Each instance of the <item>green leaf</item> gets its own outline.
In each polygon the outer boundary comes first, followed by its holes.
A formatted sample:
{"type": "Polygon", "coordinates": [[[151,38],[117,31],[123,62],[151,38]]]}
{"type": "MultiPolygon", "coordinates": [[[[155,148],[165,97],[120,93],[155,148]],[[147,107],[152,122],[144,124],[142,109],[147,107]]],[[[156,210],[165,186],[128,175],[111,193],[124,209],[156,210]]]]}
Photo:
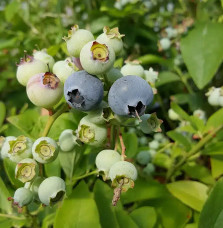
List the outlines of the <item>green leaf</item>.
{"type": "Polygon", "coordinates": [[[187,36],[181,40],[181,49],[182,55],[191,76],[198,88],[201,89],[205,87],[213,77],[221,63],[223,59],[223,24],[214,23],[208,22],[210,23],[197,24],[193,30],[189,32],[187,36]]]}
{"type": "Polygon", "coordinates": [[[13,162],[8,158],[5,158],[3,161],[4,168],[7,175],[10,181],[14,187],[18,188],[23,186],[24,184],[17,179],[15,177],[15,170],[17,163],[13,162]]]}
{"type": "Polygon", "coordinates": [[[12,220],[7,218],[1,217],[0,218],[0,227],[9,228],[13,227],[12,226],[12,220]]]}
{"type": "Polygon", "coordinates": [[[47,164],[44,164],[44,166],[45,172],[48,177],[53,176],[59,176],[60,178],[61,172],[61,168],[59,158],[58,156],[54,161],[47,164]]]}
{"type": "Polygon", "coordinates": [[[162,153],[159,153],[155,154],[155,155],[153,159],[153,163],[158,166],[161,167],[168,169],[171,165],[172,163],[171,158],[166,154],[162,153]]]}
{"type": "Polygon", "coordinates": [[[223,155],[214,155],[216,156],[212,156],[211,159],[211,170],[213,178],[217,178],[223,174],[223,155]]]}
{"type": "Polygon", "coordinates": [[[208,188],[207,186],[201,183],[194,181],[178,181],[166,185],[171,194],[177,198],[185,204],[197,211],[201,211],[203,205],[207,198],[207,194],[208,188]]]}
{"type": "Polygon", "coordinates": [[[220,109],[210,116],[207,122],[206,126],[204,130],[204,132],[208,132],[209,130],[213,130],[213,129],[218,127],[223,124],[223,117],[222,119],[223,113],[223,108],[220,109]]]}
{"type": "Polygon", "coordinates": [[[223,206],[222,202],[223,196],[223,179],[221,178],[216,184],[210,194],[204,206],[200,216],[199,223],[199,228],[222,228],[223,226],[223,206]]]}
{"type": "Polygon", "coordinates": [[[12,211],[11,202],[8,201],[8,197],[10,197],[10,194],[2,179],[1,178],[0,176],[0,190],[1,188],[0,193],[0,208],[4,211],[8,213],[11,213],[12,211]]]}
{"type": "Polygon", "coordinates": [[[68,199],[65,199],[62,205],[57,211],[55,219],[54,226],[56,228],[66,227],[73,228],[89,228],[89,226],[96,228],[100,228],[101,227],[99,219],[99,216],[96,204],[91,195],[86,184],[82,181],[73,191],[71,195],[70,195],[68,199]]]}
{"type": "Polygon", "coordinates": [[[190,150],[191,148],[191,144],[187,138],[181,133],[174,130],[167,132],[167,135],[176,142],[177,142],[184,146],[186,150],[190,150]]]}
{"type": "Polygon", "coordinates": [[[137,152],[138,144],[138,139],[136,135],[137,134],[131,133],[126,133],[128,134],[123,134],[123,138],[125,145],[126,149],[126,153],[127,157],[131,158],[135,156],[137,152]]]}
{"type": "Polygon", "coordinates": [[[130,215],[135,222],[138,226],[140,228],[153,228],[156,222],[157,217],[156,214],[156,213],[153,207],[148,207],[149,206],[145,207],[141,207],[137,209],[136,209],[130,213],[130,215]]]}
{"type": "Polygon", "coordinates": [[[5,17],[8,22],[10,22],[18,11],[20,7],[20,3],[16,0],[13,1],[9,4],[6,6],[5,11],[5,17]]]}
{"type": "Polygon", "coordinates": [[[145,180],[143,179],[138,178],[135,182],[135,185],[133,189],[129,189],[126,193],[122,193],[121,201],[125,204],[134,202],[146,200],[159,198],[165,196],[165,194],[167,194],[165,186],[153,180],[149,180],[145,182],[145,180]]]}
{"type": "Polygon", "coordinates": [[[42,227],[40,228],[48,228],[53,225],[55,217],[55,214],[53,213],[48,215],[44,218],[42,225],[42,227]]]}
{"type": "Polygon", "coordinates": [[[6,108],[4,103],[0,101],[0,129],[5,119],[6,113],[6,108]]]}
{"type": "Polygon", "coordinates": [[[211,155],[209,156],[218,155],[223,155],[223,142],[215,142],[208,145],[208,146],[204,148],[201,152],[203,155],[211,155]]]}
{"type": "Polygon", "coordinates": [[[174,73],[166,71],[159,73],[157,82],[156,83],[156,87],[158,87],[166,84],[169,83],[177,81],[181,81],[180,80],[179,76],[174,73]]]}

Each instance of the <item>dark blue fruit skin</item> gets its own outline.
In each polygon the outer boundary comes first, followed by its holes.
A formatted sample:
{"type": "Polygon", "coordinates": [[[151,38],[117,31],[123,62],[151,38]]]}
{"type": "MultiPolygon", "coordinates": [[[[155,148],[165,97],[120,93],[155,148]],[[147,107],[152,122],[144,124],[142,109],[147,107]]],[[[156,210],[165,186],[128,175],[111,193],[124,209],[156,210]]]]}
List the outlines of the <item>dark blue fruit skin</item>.
{"type": "MultiPolygon", "coordinates": [[[[145,80],[138,76],[128,75],[130,76],[125,76],[115,81],[110,90],[108,95],[108,99],[109,105],[114,113],[118,115],[123,116],[133,117],[129,112],[129,107],[127,106],[131,106],[136,107],[139,101],[140,102],[141,101],[144,106],[147,106],[152,102],[153,98],[153,93],[152,89],[148,83],[145,80]]],[[[137,113],[140,115],[144,115],[144,111],[143,113],[137,113]]]]}
{"type": "Polygon", "coordinates": [[[94,109],[99,105],[103,98],[103,85],[101,81],[97,78],[89,74],[85,71],[79,71],[70,75],[65,82],[64,87],[64,95],[67,102],[72,108],[77,109],[81,111],[89,111],[94,109]],[[77,89],[79,93],[79,97],[77,96],[76,96],[75,100],[71,100],[71,96],[72,90],[73,91],[77,92],[77,89]]]}

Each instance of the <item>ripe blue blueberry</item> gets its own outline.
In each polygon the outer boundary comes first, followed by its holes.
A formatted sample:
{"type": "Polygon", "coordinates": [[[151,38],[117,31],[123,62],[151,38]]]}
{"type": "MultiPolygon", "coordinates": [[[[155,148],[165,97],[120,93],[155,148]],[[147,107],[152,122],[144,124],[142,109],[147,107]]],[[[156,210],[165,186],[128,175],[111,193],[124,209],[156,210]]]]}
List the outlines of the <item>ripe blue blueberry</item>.
{"type": "Polygon", "coordinates": [[[78,71],[69,76],[64,85],[64,95],[67,102],[71,107],[82,111],[89,111],[95,108],[99,105],[103,98],[103,85],[101,81],[97,78],[89,74],[85,71],[78,71]]]}
{"type": "Polygon", "coordinates": [[[145,111],[147,106],[152,102],[153,98],[153,94],[152,89],[148,83],[143,79],[141,77],[129,75],[121,78],[115,81],[111,88],[109,92],[108,99],[109,105],[114,113],[121,116],[135,117],[143,115],[145,111]]]}

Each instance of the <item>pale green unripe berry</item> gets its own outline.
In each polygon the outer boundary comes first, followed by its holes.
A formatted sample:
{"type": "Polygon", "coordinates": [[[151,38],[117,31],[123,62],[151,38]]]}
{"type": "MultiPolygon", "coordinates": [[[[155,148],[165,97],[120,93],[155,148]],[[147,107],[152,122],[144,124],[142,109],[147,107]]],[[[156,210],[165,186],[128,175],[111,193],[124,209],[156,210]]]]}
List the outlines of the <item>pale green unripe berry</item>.
{"type": "Polygon", "coordinates": [[[108,82],[111,84],[112,84],[118,79],[122,77],[123,77],[123,76],[119,69],[115,68],[111,68],[106,74],[108,82]]]}
{"type": "Polygon", "coordinates": [[[36,200],[39,200],[38,191],[40,184],[43,182],[44,178],[42,177],[36,177],[32,183],[31,184],[29,189],[32,191],[33,195],[36,200]]]}
{"type": "Polygon", "coordinates": [[[219,100],[221,88],[218,88],[212,87],[206,95],[208,96],[208,103],[213,106],[219,106],[219,100]]]}
{"type": "Polygon", "coordinates": [[[148,141],[147,137],[143,136],[139,138],[138,137],[139,144],[143,146],[143,145],[147,145],[148,143],[148,141]]]}
{"type": "Polygon", "coordinates": [[[26,86],[30,78],[35,75],[39,73],[44,73],[48,71],[48,69],[47,64],[46,64],[43,62],[30,56],[26,57],[26,60],[22,60],[18,66],[17,70],[16,75],[18,82],[24,86],[26,86]]]}
{"type": "Polygon", "coordinates": [[[148,176],[151,176],[155,171],[155,167],[152,163],[148,163],[146,167],[143,169],[143,173],[148,176]]]}
{"type": "Polygon", "coordinates": [[[34,58],[39,60],[46,64],[46,65],[49,64],[50,71],[51,70],[53,69],[53,66],[55,62],[54,58],[51,55],[47,54],[48,53],[44,50],[38,51],[35,50],[33,53],[34,58]]]}
{"type": "Polygon", "coordinates": [[[154,140],[158,141],[159,142],[163,142],[165,140],[165,136],[161,133],[157,133],[155,134],[154,135],[154,140]]]}
{"type": "Polygon", "coordinates": [[[141,165],[145,165],[149,163],[151,159],[151,156],[149,152],[147,151],[141,151],[137,154],[136,158],[137,162],[141,165]]]}
{"type": "Polygon", "coordinates": [[[38,138],[34,143],[32,147],[32,150],[33,158],[37,161],[41,163],[48,163],[53,161],[57,158],[59,150],[57,143],[52,139],[48,137],[40,137],[42,138],[38,138]]]}
{"type": "Polygon", "coordinates": [[[72,150],[75,146],[76,144],[77,146],[77,140],[76,142],[77,138],[75,132],[71,129],[67,129],[65,130],[60,134],[59,141],[59,145],[62,151],[63,151],[67,152],[72,150]]]}
{"type": "Polygon", "coordinates": [[[95,39],[94,38],[94,37],[90,31],[83,29],[79,29],[77,25],[74,25],[68,33],[68,37],[64,38],[67,44],[67,49],[70,55],[74,57],[79,57],[80,55],[81,50],[85,44],[95,39]]]}
{"type": "Polygon", "coordinates": [[[154,140],[149,143],[149,147],[152,149],[158,149],[159,147],[159,142],[155,140],[154,140]]]}
{"type": "Polygon", "coordinates": [[[10,140],[9,142],[10,148],[8,152],[8,156],[10,160],[17,163],[26,158],[32,157],[31,156],[31,152],[33,143],[32,140],[27,137],[23,136],[20,136],[13,140],[10,140]]]}
{"type": "Polygon", "coordinates": [[[10,147],[9,141],[14,140],[16,140],[16,137],[12,136],[9,136],[5,138],[4,141],[4,142],[1,149],[1,159],[3,159],[9,156],[8,151],[9,153],[10,147]]]}
{"type": "Polygon", "coordinates": [[[83,68],[86,71],[90,74],[95,75],[100,75],[105,73],[109,70],[110,70],[114,63],[115,59],[115,54],[113,48],[112,48],[108,45],[99,43],[96,41],[92,41],[88,43],[82,48],[80,55],[80,61],[83,68]]]}
{"type": "Polygon", "coordinates": [[[30,158],[28,158],[21,160],[16,166],[15,173],[15,177],[19,180],[24,183],[27,182],[32,181],[38,175],[39,171],[39,167],[36,161],[30,158]]]}
{"type": "Polygon", "coordinates": [[[64,180],[59,177],[54,176],[52,177],[46,178],[40,185],[38,189],[38,195],[40,200],[43,204],[47,206],[49,205],[51,206],[57,202],[63,199],[64,196],[66,192],[66,188],[64,180]]]}
{"type": "Polygon", "coordinates": [[[88,117],[86,116],[82,118],[78,126],[78,137],[82,142],[92,146],[102,146],[105,142],[107,138],[107,128],[103,125],[97,125],[89,121],[88,117]]]}
{"type": "Polygon", "coordinates": [[[198,109],[194,111],[193,114],[193,115],[198,117],[199,119],[206,120],[206,115],[204,111],[200,109],[198,109]]]}
{"type": "Polygon", "coordinates": [[[125,64],[121,69],[121,73],[124,75],[122,76],[133,75],[134,75],[144,78],[144,69],[140,64],[129,63],[125,64]]]}
{"type": "Polygon", "coordinates": [[[174,38],[177,36],[178,32],[177,30],[171,27],[167,27],[165,30],[167,34],[167,36],[169,39],[174,38]]]}
{"type": "Polygon", "coordinates": [[[154,85],[156,81],[158,78],[158,72],[154,71],[153,68],[150,67],[149,70],[145,70],[144,72],[145,76],[145,80],[151,84],[154,85]]]}
{"type": "Polygon", "coordinates": [[[112,181],[117,178],[127,178],[133,180],[133,181],[137,179],[137,171],[135,167],[132,163],[125,161],[118,161],[120,162],[116,162],[111,168],[109,172],[109,176],[112,181]]]}
{"type": "Polygon", "coordinates": [[[59,102],[63,95],[63,85],[57,76],[51,73],[47,72],[48,73],[42,73],[32,76],[28,82],[26,89],[27,95],[30,100],[34,105],[48,109],[52,108],[54,106],[59,102]]]}
{"type": "Polygon", "coordinates": [[[160,41],[160,45],[163,51],[164,50],[168,50],[169,49],[171,45],[171,41],[167,38],[162,38],[160,41]]]}
{"type": "Polygon", "coordinates": [[[29,189],[25,188],[21,187],[23,188],[19,188],[15,191],[13,199],[14,199],[14,204],[17,205],[19,206],[17,207],[22,207],[27,205],[31,203],[33,199],[33,195],[31,191],[29,189]]]}
{"type": "Polygon", "coordinates": [[[53,69],[53,73],[64,83],[69,76],[73,73],[75,72],[75,71],[74,67],[72,67],[69,61],[70,60],[61,60],[63,61],[59,61],[54,64],[53,69]]]}
{"type": "Polygon", "coordinates": [[[172,109],[169,109],[168,112],[168,117],[172,120],[179,120],[180,118],[178,114],[172,109]]]}
{"type": "Polygon", "coordinates": [[[103,171],[107,180],[108,173],[110,169],[116,162],[121,161],[121,156],[117,151],[113,150],[103,150],[97,155],[96,160],[96,165],[99,171],[103,171]]]}

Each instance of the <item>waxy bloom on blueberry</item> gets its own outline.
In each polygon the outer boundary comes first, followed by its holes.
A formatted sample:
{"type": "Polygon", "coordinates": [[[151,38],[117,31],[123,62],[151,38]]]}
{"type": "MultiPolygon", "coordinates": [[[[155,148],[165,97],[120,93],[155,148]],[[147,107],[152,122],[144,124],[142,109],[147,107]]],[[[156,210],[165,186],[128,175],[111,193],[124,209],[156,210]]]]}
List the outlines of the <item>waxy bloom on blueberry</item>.
{"type": "Polygon", "coordinates": [[[23,183],[28,182],[32,180],[38,175],[39,171],[39,167],[36,161],[30,158],[27,158],[22,160],[16,165],[15,176],[15,177],[23,183]]]}
{"type": "Polygon", "coordinates": [[[59,140],[59,145],[62,151],[63,151],[67,152],[72,150],[77,144],[76,139],[77,141],[77,137],[74,131],[75,130],[69,129],[64,130],[60,135],[59,140]]]}
{"type": "Polygon", "coordinates": [[[42,50],[40,51],[34,50],[33,53],[34,58],[39,60],[46,64],[46,65],[48,64],[51,71],[53,68],[53,64],[54,66],[55,61],[53,57],[51,55],[47,54],[46,50],[42,50]]]}
{"type": "Polygon", "coordinates": [[[99,171],[103,171],[105,175],[104,179],[106,180],[108,176],[108,173],[110,169],[116,162],[121,161],[121,156],[117,151],[113,150],[103,150],[97,155],[96,160],[96,165],[99,171]]]}
{"type": "Polygon", "coordinates": [[[74,57],[79,57],[81,49],[82,49],[84,45],[90,41],[94,40],[94,37],[90,31],[83,29],[79,29],[79,27],[78,25],[74,25],[74,26],[70,28],[72,29],[68,31],[68,37],[64,37],[63,39],[65,40],[67,45],[67,49],[70,55],[74,57]]]}
{"type": "Polygon", "coordinates": [[[59,150],[57,143],[52,139],[48,137],[40,137],[42,138],[38,138],[34,143],[32,149],[33,158],[37,161],[41,163],[48,163],[54,161],[57,157],[59,150]]]}
{"type": "Polygon", "coordinates": [[[63,85],[57,76],[49,72],[44,73],[36,74],[35,76],[31,77],[27,85],[26,89],[28,97],[33,104],[37,106],[49,109],[56,105],[59,102],[63,95],[63,85]]]}
{"type": "Polygon", "coordinates": [[[31,157],[32,151],[31,153],[33,143],[32,140],[24,136],[20,136],[13,140],[10,140],[9,142],[10,148],[8,152],[8,156],[10,160],[15,162],[19,162],[24,159],[27,158],[31,157]]]}
{"type": "Polygon", "coordinates": [[[26,58],[21,59],[21,60],[18,66],[16,75],[18,82],[24,86],[26,86],[29,80],[32,76],[37,74],[40,73],[44,73],[48,71],[48,69],[47,64],[46,64],[40,60],[33,58],[35,57],[29,56],[24,57],[26,58]]]}
{"type": "Polygon", "coordinates": [[[95,75],[100,75],[105,73],[113,66],[115,59],[115,54],[113,48],[108,45],[94,41],[92,41],[88,43],[82,48],[80,55],[80,61],[83,68],[86,71],[90,74],[95,75]]]}
{"type": "Polygon", "coordinates": [[[61,201],[63,198],[66,192],[66,189],[64,180],[59,177],[54,176],[46,179],[41,183],[38,189],[38,195],[40,200],[43,204],[47,206],[49,205],[51,206],[59,201],[61,201]]]}
{"type": "Polygon", "coordinates": [[[96,108],[99,105],[103,98],[103,85],[101,81],[97,78],[89,74],[85,71],[78,71],[69,76],[64,85],[64,95],[67,102],[71,107],[82,111],[89,111],[96,108]]]}
{"type": "Polygon", "coordinates": [[[124,76],[130,75],[134,75],[144,78],[145,74],[144,76],[144,68],[140,65],[138,61],[134,61],[130,62],[131,61],[126,61],[126,64],[121,68],[121,72],[123,75],[124,76]]]}
{"type": "Polygon", "coordinates": [[[33,195],[31,191],[29,189],[22,187],[23,188],[19,188],[15,191],[13,199],[14,201],[14,205],[16,205],[21,208],[22,207],[27,205],[31,203],[33,199],[33,195]]]}
{"type": "Polygon", "coordinates": [[[66,79],[73,73],[77,70],[75,70],[74,62],[73,64],[70,58],[68,58],[65,60],[59,61],[54,64],[53,69],[53,73],[59,78],[61,82],[65,83],[66,79]]]}
{"type": "Polygon", "coordinates": [[[88,144],[92,146],[102,146],[105,142],[107,138],[107,131],[106,126],[102,125],[97,125],[89,121],[88,117],[86,116],[82,118],[78,126],[78,131],[77,129],[78,134],[78,138],[84,143],[88,144]]]}
{"type": "Polygon", "coordinates": [[[96,41],[100,42],[98,43],[106,44],[112,47],[116,55],[120,54],[122,52],[123,48],[122,36],[126,36],[121,34],[120,35],[118,27],[110,29],[109,27],[105,26],[103,30],[104,33],[103,33],[97,37],[96,41]]]}
{"type": "Polygon", "coordinates": [[[1,143],[3,143],[1,147],[1,154],[0,154],[2,159],[3,159],[9,156],[9,153],[8,155],[10,148],[10,144],[8,143],[12,140],[16,140],[16,137],[12,136],[9,136],[5,138],[4,139],[1,143]]]}
{"type": "Polygon", "coordinates": [[[147,106],[152,103],[153,97],[153,93],[151,87],[145,80],[140,77],[136,76],[125,76],[115,81],[113,85],[111,87],[108,95],[108,99],[109,105],[114,113],[121,116],[136,117],[143,115],[145,111],[147,106]]]}

